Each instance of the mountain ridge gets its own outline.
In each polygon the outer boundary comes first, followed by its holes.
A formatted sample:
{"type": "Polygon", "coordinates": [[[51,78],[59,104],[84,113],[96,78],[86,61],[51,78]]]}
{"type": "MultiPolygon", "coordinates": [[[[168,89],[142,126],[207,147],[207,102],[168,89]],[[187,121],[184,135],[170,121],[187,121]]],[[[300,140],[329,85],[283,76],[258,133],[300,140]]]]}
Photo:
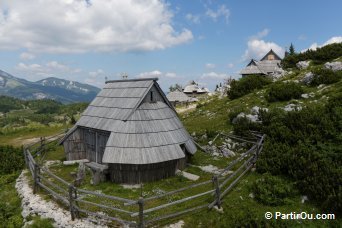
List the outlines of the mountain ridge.
{"type": "Polygon", "coordinates": [[[65,103],[85,102],[89,102],[94,99],[96,95],[100,90],[99,88],[86,84],[75,81],[67,80],[54,77],[50,77],[40,80],[33,82],[20,78],[14,76],[4,71],[0,70],[0,95],[8,96],[26,100],[35,99],[50,99],[65,103]]]}

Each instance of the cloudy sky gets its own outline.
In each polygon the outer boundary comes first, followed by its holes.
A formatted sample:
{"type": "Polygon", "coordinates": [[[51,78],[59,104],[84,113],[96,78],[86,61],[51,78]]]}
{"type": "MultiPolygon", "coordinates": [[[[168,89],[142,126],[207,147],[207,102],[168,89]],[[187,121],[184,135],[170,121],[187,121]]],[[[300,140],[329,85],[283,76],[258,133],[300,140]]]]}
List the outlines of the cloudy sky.
{"type": "Polygon", "coordinates": [[[83,82],[101,87],[106,77],[113,80],[120,78],[122,74],[128,74],[129,78],[158,77],[164,91],[173,83],[185,84],[192,79],[211,89],[218,83],[228,76],[239,77],[238,72],[252,58],[260,59],[271,47],[282,57],[286,47],[293,43],[297,51],[314,48],[334,42],[342,42],[341,15],[342,1],[338,0],[321,1],[317,0],[299,0],[277,1],[272,0],[254,1],[243,0],[232,1],[199,0],[195,1],[175,0],[61,0],[0,0],[0,69],[21,78],[34,81],[49,77],[56,77],[83,82]]]}

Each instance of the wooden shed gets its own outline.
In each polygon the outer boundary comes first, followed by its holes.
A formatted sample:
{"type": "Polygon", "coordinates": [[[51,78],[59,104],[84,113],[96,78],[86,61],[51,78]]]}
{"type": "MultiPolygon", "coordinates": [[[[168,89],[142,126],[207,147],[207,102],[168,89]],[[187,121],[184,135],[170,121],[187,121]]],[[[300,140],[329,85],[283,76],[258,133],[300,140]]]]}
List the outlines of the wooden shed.
{"type": "Polygon", "coordinates": [[[108,165],[109,177],[111,181],[121,183],[136,183],[154,181],[174,175],[176,170],[185,168],[187,158],[196,152],[196,147],[188,133],[183,126],[174,109],[157,83],[158,78],[107,81],[104,87],[83,113],[78,121],[62,140],[67,160],[87,159],[92,162],[108,165]]]}

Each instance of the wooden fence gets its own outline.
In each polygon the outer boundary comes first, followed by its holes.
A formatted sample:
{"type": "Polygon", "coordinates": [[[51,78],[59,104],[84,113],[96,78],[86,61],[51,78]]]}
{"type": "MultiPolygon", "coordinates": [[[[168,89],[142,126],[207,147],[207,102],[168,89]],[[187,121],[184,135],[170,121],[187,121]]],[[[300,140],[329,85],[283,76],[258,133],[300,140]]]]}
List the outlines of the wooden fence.
{"type": "Polygon", "coordinates": [[[48,168],[37,162],[37,157],[40,157],[45,144],[48,140],[24,148],[24,153],[26,164],[32,175],[33,181],[33,192],[36,193],[40,189],[44,190],[69,209],[72,220],[81,217],[81,213],[103,219],[107,221],[114,221],[124,225],[143,227],[164,220],[202,209],[206,208],[211,209],[216,205],[219,208],[224,197],[253,166],[262,150],[265,135],[256,135],[257,141],[248,141],[254,145],[247,151],[242,154],[236,159],[229,163],[227,167],[220,173],[212,177],[212,180],[205,181],[171,191],[145,198],[141,196],[139,199],[128,199],[112,195],[108,195],[93,191],[81,189],[66,181],[52,173],[48,168]],[[191,190],[191,193],[182,198],[163,203],[159,200],[184,192],[191,190]],[[166,209],[178,205],[183,206],[182,210],[174,210],[169,213],[164,214],[166,209]],[[236,170],[227,176],[222,175],[240,163],[241,164],[236,170]],[[184,202],[188,202],[186,205],[191,205],[190,201],[195,202],[195,205],[184,209],[185,205],[184,202]],[[153,217],[153,212],[158,215],[153,217]],[[95,196],[97,200],[92,200],[95,196]],[[199,189],[196,193],[195,189],[199,189]]]}

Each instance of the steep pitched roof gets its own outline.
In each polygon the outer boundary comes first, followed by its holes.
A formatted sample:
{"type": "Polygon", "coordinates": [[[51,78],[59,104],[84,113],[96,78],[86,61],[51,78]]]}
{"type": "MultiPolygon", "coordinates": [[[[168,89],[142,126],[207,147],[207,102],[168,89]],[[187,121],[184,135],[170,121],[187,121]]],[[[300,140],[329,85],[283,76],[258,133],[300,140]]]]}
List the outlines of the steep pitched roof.
{"type": "Polygon", "coordinates": [[[181,102],[185,102],[189,101],[189,102],[193,100],[184,93],[178,90],[174,90],[176,91],[173,91],[167,94],[167,97],[169,101],[174,102],[176,101],[181,102]]]}
{"type": "Polygon", "coordinates": [[[245,68],[240,71],[240,74],[244,75],[253,74],[261,74],[265,75],[278,71],[282,70],[281,69],[280,62],[281,64],[281,59],[272,49],[259,61],[257,61],[253,59],[249,62],[245,68]],[[273,55],[274,59],[272,60],[268,60],[268,55],[273,55]]]}
{"type": "Polygon", "coordinates": [[[136,164],[145,164],[161,162],[186,157],[179,144],[184,144],[187,149],[190,153],[196,152],[196,148],[191,138],[183,126],[172,106],[159,86],[155,77],[149,79],[123,80],[107,82],[104,88],[90,104],[76,124],[78,126],[102,130],[110,132],[110,134],[104,153],[102,162],[107,163],[136,164]],[[157,99],[156,102],[146,102],[149,91],[153,91],[157,99]]]}
{"type": "Polygon", "coordinates": [[[259,66],[259,62],[253,59],[252,59],[246,67],[240,71],[240,74],[266,74],[259,66]]]}
{"type": "Polygon", "coordinates": [[[273,55],[275,58],[272,60],[283,60],[271,49],[263,58],[262,57],[260,61],[269,60],[268,57],[269,55],[273,55]]]}

